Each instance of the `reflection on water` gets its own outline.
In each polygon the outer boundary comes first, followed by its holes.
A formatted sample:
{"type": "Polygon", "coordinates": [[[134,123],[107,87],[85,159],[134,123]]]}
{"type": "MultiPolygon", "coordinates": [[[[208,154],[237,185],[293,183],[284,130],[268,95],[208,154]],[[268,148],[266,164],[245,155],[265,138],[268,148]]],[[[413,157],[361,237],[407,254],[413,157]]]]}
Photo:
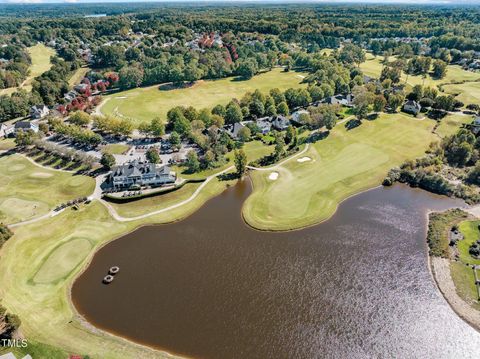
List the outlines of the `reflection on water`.
{"type": "Polygon", "coordinates": [[[72,294],[77,310],[96,326],[145,344],[179,354],[201,358],[479,358],[480,354],[480,335],[453,312],[436,288],[428,270],[425,238],[427,209],[440,210],[459,203],[402,186],[387,189],[379,188],[354,197],[343,203],[333,218],[326,222],[304,230],[282,233],[271,233],[252,230],[243,223],[240,214],[242,203],[250,192],[249,183],[243,183],[230,189],[210,202],[190,218],[171,225],[144,227],[109,244],[98,252],[89,268],[74,284],[72,294]],[[111,265],[120,265],[121,272],[111,285],[105,287],[100,280],[111,265]]]}

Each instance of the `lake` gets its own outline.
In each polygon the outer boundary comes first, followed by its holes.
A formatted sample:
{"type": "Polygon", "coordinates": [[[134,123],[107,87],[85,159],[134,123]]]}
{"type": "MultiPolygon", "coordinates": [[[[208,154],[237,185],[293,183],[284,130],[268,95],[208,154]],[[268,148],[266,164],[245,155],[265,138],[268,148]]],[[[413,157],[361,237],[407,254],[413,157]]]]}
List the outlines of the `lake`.
{"type": "Polygon", "coordinates": [[[250,229],[241,218],[241,207],[251,190],[249,181],[244,181],[210,201],[189,218],[174,224],[143,227],[110,243],[97,252],[89,268],[74,282],[72,296],[76,309],[95,326],[140,343],[176,354],[198,358],[473,358],[480,356],[480,334],[458,317],[439,292],[429,271],[426,240],[427,211],[446,209],[462,203],[401,185],[370,190],[344,201],[331,219],[313,227],[291,232],[264,232],[250,229]],[[102,279],[112,265],[120,266],[120,271],[111,285],[102,285],[102,279]]]}

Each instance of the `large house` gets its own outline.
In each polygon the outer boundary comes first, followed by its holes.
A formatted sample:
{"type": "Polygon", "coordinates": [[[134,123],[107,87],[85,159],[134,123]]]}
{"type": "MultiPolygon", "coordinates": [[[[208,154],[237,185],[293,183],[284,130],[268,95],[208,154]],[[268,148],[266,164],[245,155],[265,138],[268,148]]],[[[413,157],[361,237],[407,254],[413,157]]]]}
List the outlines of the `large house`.
{"type": "Polygon", "coordinates": [[[301,110],[297,111],[296,110],[293,114],[292,112],[292,122],[293,122],[299,125],[305,125],[305,124],[302,118],[302,115],[309,115],[309,112],[306,110],[301,110]]]}
{"type": "Polygon", "coordinates": [[[133,161],[122,165],[114,167],[109,177],[108,182],[114,189],[128,189],[134,187],[157,187],[162,185],[175,183],[176,179],[176,173],[170,170],[170,166],[158,166],[152,163],[136,161],[133,161]]]}
{"type": "Polygon", "coordinates": [[[37,121],[17,121],[14,126],[14,132],[16,133],[20,130],[24,131],[24,132],[28,131],[32,131],[36,134],[39,130],[39,126],[37,121]]]}
{"type": "Polygon", "coordinates": [[[7,125],[3,123],[0,123],[0,138],[5,138],[13,136],[15,129],[13,125],[7,125]]]}
{"type": "Polygon", "coordinates": [[[30,109],[30,115],[32,119],[38,120],[43,118],[49,114],[49,112],[50,112],[48,107],[44,105],[39,105],[35,106],[32,106],[30,109]]]}
{"type": "Polygon", "coordinates": [[[344,95],[340,94],[338,95],[329,97],[324,100],[326,104],[335,104],[350,107],[354,106],[353,105],[353,101],[354,97],[352,94],[344,95]]]}
{"type": "Polygon", "coordinates": [[[242,121],[237,123],[236,123],[233,125],[227,126],[226,129],[227,132],[232,138],[237,139],[238,139],[239,134],[240,130],[246,127],[250,123],[252,123],[252,121],[242,121]]]}
{"type": "Polygon", "coordinates": [[[269,117],[265,117],[256,120],[256,124],[261,134],[265,135],[271,131],[272,125],[270,121],[269,122],[269,117]]]}
{"type": "Polygon", "coordinates": [[[406,102],[403,107],[403,111],[411,114],[416,115],[420,112],[422,107],[421,106],[418,102],[411,100],[410,100],[406,102]]]}
{"type": "Polygon", "coordinates": [[[289,127],[290,123],[290,122],[286,117],[282,116],[276,116],[271,122],[273,127],[277,130],[281,131],[285,130],[289,127]]]}

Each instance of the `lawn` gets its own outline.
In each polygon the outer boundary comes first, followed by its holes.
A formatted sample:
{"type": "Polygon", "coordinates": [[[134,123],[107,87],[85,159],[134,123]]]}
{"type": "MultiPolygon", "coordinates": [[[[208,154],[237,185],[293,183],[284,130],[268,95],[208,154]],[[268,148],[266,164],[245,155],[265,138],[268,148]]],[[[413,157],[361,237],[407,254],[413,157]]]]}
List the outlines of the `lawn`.
{"type": "Polygon", "coordinates": [[[281,68],[276,68],[271,71],[256,76],[249,80],[242,81],[235,78],[228,78],[216,80],[199,81],[190,88],[174,89],[162,89],[162,86],[155,86],[130,90],[113,94],[105,97],[106,101],[101,107],[101,112],[105,114],[113,114],[130,119],[137,125],[142,122],[149,121],[158,115],[165,120],[168,110],[176,106],[192,106],[198,109],[205,108],[212,108],[218,104],[226,104],[233,98],[241,98],[246,92],[258,89],[264,92],[277,87],[283,90],[292,87],[306,86],[301,83],[304,73],[294,72],[283,72],[281,68]]]}
{"type": "Polygon", "coordinates": [[[464,103],[465,105],[470,104],[478,104],[480,101],[480,82],[468,82],[470,83],[458,84],[444,85],[443,90],[447,93],[457,95],[457,99],[464,103]]]}
{"type": "Polygon", "coordinates": [[[4,151],[9,150],[15,147],[16,146],[15,142],[13,138],[6,138],[8,139],[4,139],[0,140],[0,151],[4,151]]]}
{"type": "MultiPolygon", "coordinates": [[[[29,68],[30,73],[27,78],[20,87],[25,89],[30,92],[32,80],[45,72],[49,70],[52,65],[50,59],[55,53],[55,50],[40,43],[36,45],[28,48],[28,52],[31,57],[32,63],[29,68]]],[[[16,91],[18,87],[13,87],[15,88],[11,88],[0,90],[0,95],[10,94],[16,91]]]]}
{"type": "Polygon", "coordinates": [[[473,119],[473,116],[460,114],[451,114],[441,120],[439,125],[435,131],[441,138],[455,134],[458,130],[461,125],[471,123],[473,119]]]}
{"type": "Polygon", "coordinates": [[[480,259],[474,259],[468,252],[470,247],[476,240],[480,239],[480,232],[478,228],[480,221],[464,221],[459,224],[459,229],[464,236],[463,240],[457,242],[457,246],[459,253],[460,260],[464,263],[480,265],[480,259]]]}
{"type": "MultiPolygon", "coordinates": [[[[464,70],[459,65],[449,65],[445,78],[438,80],[433,78],[429,75],[424,79],[420,76],[408,76],[408,80],[407,82],[411,87],[418,84],[432,87],[441,85],[441,84],[465,82],[466,81],[480,81],[480,74],[464,70]]],[[[380,76],[383,66],[381,62],[383,60],[383,56],[379,56],[375,57],[371,54],[367,54],[367,60],[359,66],[366,75],[377,78],[380,76]]],[[[465,89],[458,92],[468,91],[464,84],[458,85],[458,89],[465,89]]],[[[403,72],[401,81],[403,84],[407,80],[407,76],[403,72]]],[[[390,57],[390,61],[394,61],[394,57],[390,57]]],[[[445,86],[445,91],[447,92],[447,86],[445,86]]]]}
{"type": "Polygon", "coordinates": [[[27,226],[15,228],[15,235],[1,248],[0,273],[0,296],[2,303],[9,311],[18,315],[22,321],[21,330],[38,353],[50,353],[39,358],[65,358],[64,351],[69,354],[88,355],[94,358],[117,359],[126,358],[172,358],[167,354],[132,344],[119,337],[103,333],[82,324],[82,320],[76,313],[70,301],[69,291],[74,279],[88,262],[96,250],[105,243],[135,229],[144,224],[167,223],[181,219],[196,211],[209,199],[221,193],[230,182],[213,181],[209,182],[194,200],[182,206],[141,221],[129,222],[117,222],[111,218],[106,209],[97,201],[87,205],[81,205],[78,210],[68,209],[57,216],[27,226]]]}
{"type": "Polygon", "coordinates": [[[311,161],[300,162],[292,160],[273,171],[280,173],[277,180],[269,179],[270,171],[252,171],[254,192],[247,200],[244,206],[243,215],[247,222],[255,228],[275,230],[287,230],[315,224],[330,217],[335,211],[339,203],[349,196],[380,184],[390,168],[400,164],[407,159],[413,159],[422,155],[429,145],[436,137],[431,131],[435,121],[427,120],[419,121],[403,114],[383,115],[373,121],[364,121],[362,125],[349,131],[342,125],[337,126],[327,138],[312,145],[304,156],[309,157],[311,161]]]}
{"type": "Polygon", "coordinates": [[[80,82],[91,69],[88,67],[81,67],[77,69],[70,78],[68,82],[70,88],[71,88],[75,85],[80,83],[80,82]]]}
{"type": "Polygon", "coordinates": [[[102,148],[102,152],[105,153],[107,152],[111,154],[123,154],[129,150],[130,148],[130,146],[123,144],[108,144],[102,148]]]}
{"type": "Polygon", "coordinates": [[[476,309],[480,311],[480,304],[478,301],[478,293],[475,285],[475,281],[473,272],[472,268],[460,262],[450,261],[450,270],[453,281],[458,295],[471,306],[476,309]]]}
{"type": "Polygon", "coordinates": [[[38,216],[46,213],[54,207],[64,202],[80,197],[90,195],[93,191],[95,186],[95,182],[92,178],[84,176],[75,176],[69,173],[49,170],[36,166],[26,159],[19,155],[9,155],[0,158],[0,221],[7,223],[14,223],[38,216]]]}

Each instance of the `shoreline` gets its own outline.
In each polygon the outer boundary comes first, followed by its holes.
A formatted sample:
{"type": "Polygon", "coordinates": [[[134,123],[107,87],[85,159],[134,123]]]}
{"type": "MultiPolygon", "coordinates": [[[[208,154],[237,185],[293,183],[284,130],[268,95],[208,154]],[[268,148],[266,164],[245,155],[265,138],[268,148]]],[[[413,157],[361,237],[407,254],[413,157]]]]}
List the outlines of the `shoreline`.
{"type": "Polygon", "coordinates": [[[480,332],[480,311],[478,311],[473,308],[458,295],[456,291],[455,285],[451,276],[450,265],[450,260],[443,258],[435,257],[428,255],[429,268],[431,272],[437,287],[440,292],[453,311],[464,321],[477,331],[480,332]]]}

